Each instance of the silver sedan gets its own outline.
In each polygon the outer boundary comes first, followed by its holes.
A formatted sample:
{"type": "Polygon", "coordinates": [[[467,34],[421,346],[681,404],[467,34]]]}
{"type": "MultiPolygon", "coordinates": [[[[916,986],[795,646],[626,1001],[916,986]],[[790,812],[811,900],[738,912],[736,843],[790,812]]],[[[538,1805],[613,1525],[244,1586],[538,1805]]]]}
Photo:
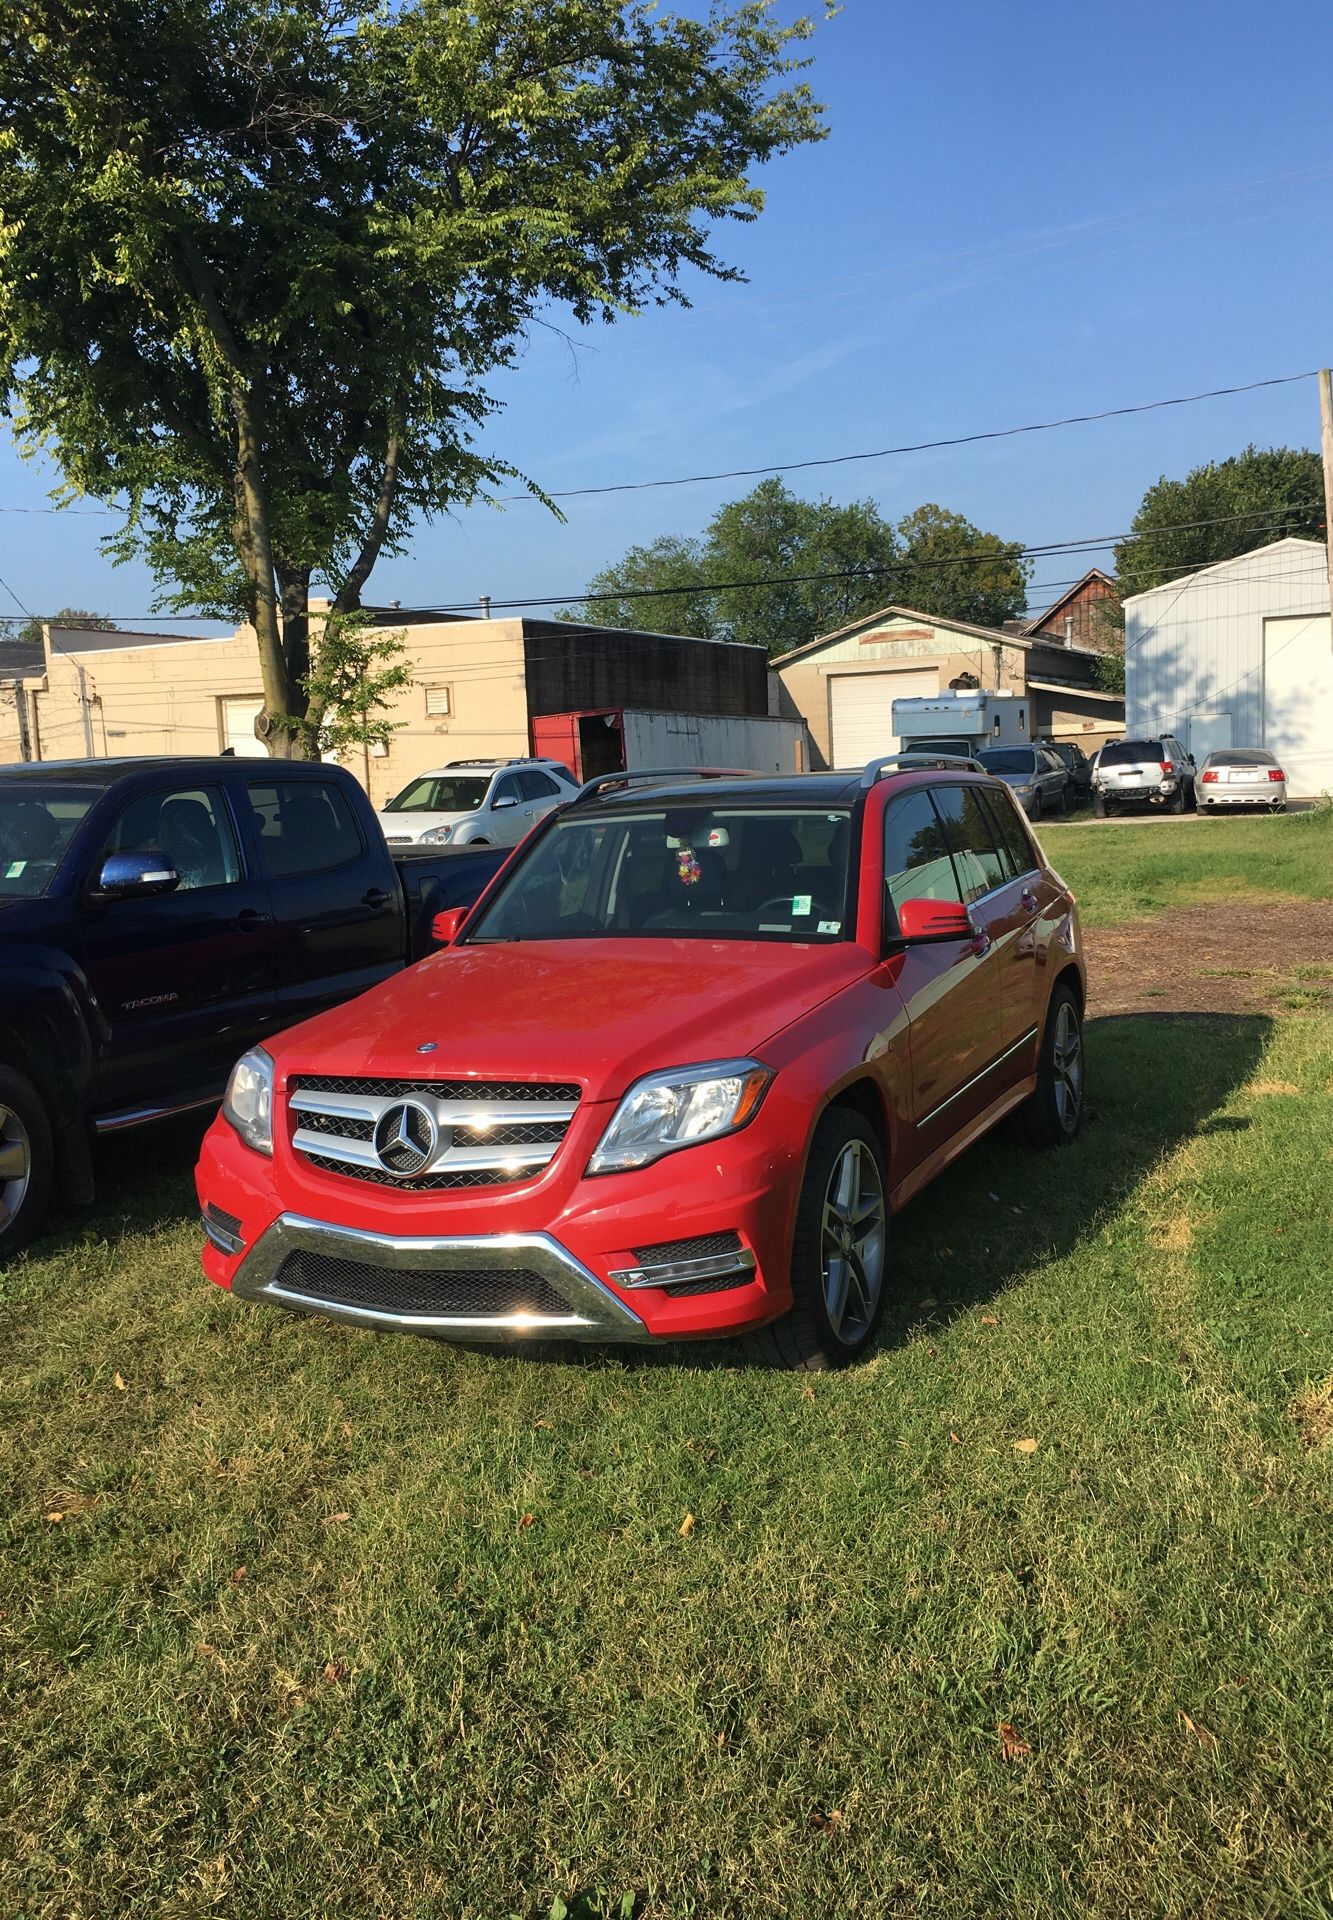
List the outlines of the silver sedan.
{"type": "Polygon", "coordinates": [[[1276,812],[1284,811],[1287,803],[1286,774],[1275,755],[1265,749],[1232,748],[1217,750],[1208,756],[1199,773],[1196,785],[1197,810],[1201,814],[1246,808],[1261,808],[1276,812]]]}

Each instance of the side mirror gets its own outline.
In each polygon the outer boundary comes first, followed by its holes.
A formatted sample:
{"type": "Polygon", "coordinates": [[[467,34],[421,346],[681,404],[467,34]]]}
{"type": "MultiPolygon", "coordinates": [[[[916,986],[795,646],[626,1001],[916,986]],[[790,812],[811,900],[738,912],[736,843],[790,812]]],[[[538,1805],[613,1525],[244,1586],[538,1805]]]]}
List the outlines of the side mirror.
{"type": "Polygon", "coordinates": [[[455,907],[440,912],[432,918],[432,938],[438,946],[448,946],[455,942],[470,911],[468,907],[455,907]]]}
{"type": "Polygon", "coordinates": [[[513,807],[518,803],[513,796],[507,795],[495,799],[492,804],[492,811],[513,807]]]}
{"type": "Polygon", "coordinates": [[[108,855],[102,866],[93,890],[100,898],[109,899],[154,897],[169,894],[179,887],[181,876],[168,857],[158,852],[125,852],[108,855]]]}
{"type": "Polygon", "coordinates": [[[910,899],[902,904],[898,917],[900,933],[904,941],[911,943],[966,941],[976,937],[976,931],[967,908],[958,902],[910,899]]]}

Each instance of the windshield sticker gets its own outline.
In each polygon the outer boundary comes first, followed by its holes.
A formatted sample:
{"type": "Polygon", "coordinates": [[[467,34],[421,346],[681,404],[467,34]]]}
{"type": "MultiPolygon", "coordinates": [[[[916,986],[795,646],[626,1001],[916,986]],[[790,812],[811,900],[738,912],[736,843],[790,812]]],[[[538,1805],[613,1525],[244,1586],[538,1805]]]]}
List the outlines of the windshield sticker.
{"type": "Polygon", "coordinates": [[[793,917],[797,917],[809,915],[812,909],[812,895],[795,895],[792,902],[792,911],[793,917]]]}
{"type": "Polygon", "coordinates": [[[818,924],[818,933],[823,934],[837,934],[840,930],[841,922],[837,920],[821,920],[818,924]]]}
{"type": "Polygon", "coordinates": [[[10,862],[6,870],[6,878],[15,879],[20,878],[28,862],[24,859],[19,859],[10,862]]]}

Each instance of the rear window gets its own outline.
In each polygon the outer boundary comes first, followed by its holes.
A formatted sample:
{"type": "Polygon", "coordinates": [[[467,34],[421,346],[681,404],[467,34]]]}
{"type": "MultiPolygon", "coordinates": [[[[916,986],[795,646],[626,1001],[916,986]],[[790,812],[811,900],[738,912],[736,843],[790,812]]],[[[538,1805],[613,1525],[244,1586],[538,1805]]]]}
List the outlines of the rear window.
{"type": "Polygon", "coordinates": [[[1269,767],[1277,764],[1273,754],[1263,750],[1230,749],[1218,751],[1210,755],[1206,764],[1219,767],[1232,766],[1250,766],[1269,767]]]}
{"type": "Polygon", "coordinates": [[[1133,765],[1143,763],[1159,763],[1168,757],[1160,740],[1135,740],[1108,744],[1101,750],[1100,763],[1103,767],[1117,765],[1133,765]]]}
{"type": "Polygon", "coordinates": [[[988,771],[995,774],[1022,774],[1034,772],[1034,753],[1032,748],[989,748],[982,751],[976,756],[988,771]]]}

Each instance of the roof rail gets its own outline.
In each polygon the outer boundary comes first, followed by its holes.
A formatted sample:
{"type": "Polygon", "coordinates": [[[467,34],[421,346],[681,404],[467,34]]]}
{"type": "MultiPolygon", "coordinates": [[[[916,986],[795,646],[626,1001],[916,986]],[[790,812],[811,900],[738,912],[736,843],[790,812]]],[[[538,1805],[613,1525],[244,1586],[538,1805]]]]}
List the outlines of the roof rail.
{"type": "Polygon", "coordinates": [[[872,787],[879,778],[895,772],[932,769],[947,770],[962,770],[985,773],[987,768],[975,758],[922,752],[903,752],[898,754],[878,757],[867,764],[862,774],[861,785],[863,789],[872,787]]]}
{"type": "Polygon", "coordinates": [[[623,770],[598,776],[584,783],[571,805],[594,796],[613,787],[627,785],[633,782],[655,782],[676,783],[704,779],[757,778],[753,770],[715,767],[673,767],[623,770]]]}

